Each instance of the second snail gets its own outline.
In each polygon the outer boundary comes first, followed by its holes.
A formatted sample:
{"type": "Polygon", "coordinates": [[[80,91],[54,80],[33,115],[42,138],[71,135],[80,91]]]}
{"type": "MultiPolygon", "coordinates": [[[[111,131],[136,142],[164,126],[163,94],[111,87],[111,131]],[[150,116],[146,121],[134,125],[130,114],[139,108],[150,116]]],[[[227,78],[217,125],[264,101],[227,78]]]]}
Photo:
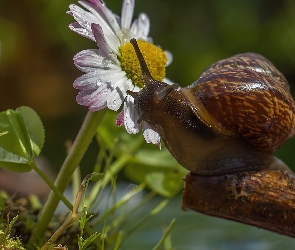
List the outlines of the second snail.
{"type": "Polygon", "coordinates": [[[145,85],[139,93],[127,91],[135,100],[135,106],[140,118],[139,122],[146,121],[154,130],[158,132],[168,149],[180,164],[192,172],[203,175],[224,174],[263,169],[265,168],[289,170],[287,166],[273,154],[276,149],[283,145],[286,140],[295,134],[295,104],[290,92],[288,82],[279,70],[268,60],[259,54],[251,53],[240,54],[217,62],[205,70],[196,82],[186,88],[181,88],[176,84],[171,85],[155,80],[151,76],[135,39],[131,41],[141,66],[143,79],[145,85]]]}

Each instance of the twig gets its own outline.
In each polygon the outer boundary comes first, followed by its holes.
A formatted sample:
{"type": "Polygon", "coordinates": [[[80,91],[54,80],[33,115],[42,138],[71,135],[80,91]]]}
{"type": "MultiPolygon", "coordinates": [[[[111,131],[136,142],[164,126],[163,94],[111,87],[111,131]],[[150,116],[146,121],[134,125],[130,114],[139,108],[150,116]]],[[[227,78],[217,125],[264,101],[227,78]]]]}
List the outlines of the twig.
{"type": "Polygon", "coordinates": [[[185,179],[185,185],[183,195],[183,209],[187,210],[191,209],[205,214],[240,222],[269,230],[274,232],[292,237],[295,237],[295,175],[278,170],[265,170],[257,172],[246,172],[234,174],[218,176],[204,176],[188,173],[185,179]]]}

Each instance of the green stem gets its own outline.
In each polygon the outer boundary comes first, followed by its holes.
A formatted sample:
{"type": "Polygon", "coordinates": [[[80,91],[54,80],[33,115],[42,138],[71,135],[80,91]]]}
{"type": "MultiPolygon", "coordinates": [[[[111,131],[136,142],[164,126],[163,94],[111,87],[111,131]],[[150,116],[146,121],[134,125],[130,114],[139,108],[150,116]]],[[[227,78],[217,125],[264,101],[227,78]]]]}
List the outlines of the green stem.
{"type": "Polygon", "coordinates": [[[100,182],[101,186],[104,187],[107,185],[114,176],[116,174],[132,159],[132,156],[128,154],[124,154],[126,155],[121,156],[112,164],[111,165],[104,174],[104,175],[100,182]]]}
{"type": "MultiPolygon", "coordinates": [[[[88,112],[88,113],[80,130],[68,155],[63,164],[55,182],[55,186],[63,193],[65,189],[70,181],[74,171],[78,166],[88,147],[92,139],[96,132],[98,126],[102,119],[105,114],[106,110],[103,110],[99,112],[88,112]]],[[[59,199],[52,190],[51,192],[41,212],[40,212],[38,220],[35,227],[29,240],[29,247],[33,248],[42,238],[54,213],[59,201],[59,199]]]]}
{"type": "Polygon", "coordinates": [[[112,164],[111,164],[104,174],[102,179],[98,182],[95,185],[92,189],[90,194],[85,205],[86,207],[90,207],[94,205],[94,201],[96,200],[99,193],[101,189],[105,187],[110,181],[114,176],[116,174],[129,162],[132,157],[132,156],[128,154],[126,155],[121,156],[112,164]]]}
{"type": "Polygon", "coordinates": [[[162,237],[155,247],[154,246],[153,250],[159,250],[161,246],[164,242],[167,237],[169,237],[171,231],[174,225],[175,225],[176,219],[173,219],[167,228],[166,228],[162,237]]]}
{"type": "Polygon", "coordinates": [[[31,165],[32,167],[37,173],[47,184],[59,199],[60,200],[67,206],[69,210],[72,210],[73,206],[69,201],[60,191],[46,175],[46,174],[43,173],[34,162],[31,165]]]}

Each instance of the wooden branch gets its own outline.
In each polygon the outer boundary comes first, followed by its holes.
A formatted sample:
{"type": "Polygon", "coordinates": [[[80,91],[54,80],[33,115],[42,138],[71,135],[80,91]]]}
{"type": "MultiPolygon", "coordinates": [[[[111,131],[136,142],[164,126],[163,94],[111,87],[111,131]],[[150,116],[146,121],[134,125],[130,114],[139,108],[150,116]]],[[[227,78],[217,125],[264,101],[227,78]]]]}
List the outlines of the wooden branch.
{"type": "Polygon", "coordinates": [[[295,237],[295,175],[278,170],[265,170],[257,172],[248,172],[219,176],[203,176],[194,174],[189,172],[184,180],[185,184],[183,194],[183,201],[182,208],[185,210],[194,210],[209,215],[223,218],[255,226],[288,236],[295,237]]]}

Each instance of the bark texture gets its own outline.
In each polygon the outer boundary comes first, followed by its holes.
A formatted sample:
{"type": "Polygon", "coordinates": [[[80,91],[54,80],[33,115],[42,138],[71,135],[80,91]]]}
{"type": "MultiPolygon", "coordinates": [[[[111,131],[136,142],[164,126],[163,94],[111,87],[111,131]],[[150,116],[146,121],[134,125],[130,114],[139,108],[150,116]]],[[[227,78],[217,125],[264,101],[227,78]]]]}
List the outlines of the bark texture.
{"type": "Polygon", "coordinates": [[[295,237],[295,175],[278,170],[264,170],[257,172],[248,172],[218,176],[206,176],[194,174],[189,172],[184,179],[185,183],[183,194],[183,202],[182,206],[184,210],[194,210],[209,215],[223,218],[255,226],[288,236],[295,237]]]}

